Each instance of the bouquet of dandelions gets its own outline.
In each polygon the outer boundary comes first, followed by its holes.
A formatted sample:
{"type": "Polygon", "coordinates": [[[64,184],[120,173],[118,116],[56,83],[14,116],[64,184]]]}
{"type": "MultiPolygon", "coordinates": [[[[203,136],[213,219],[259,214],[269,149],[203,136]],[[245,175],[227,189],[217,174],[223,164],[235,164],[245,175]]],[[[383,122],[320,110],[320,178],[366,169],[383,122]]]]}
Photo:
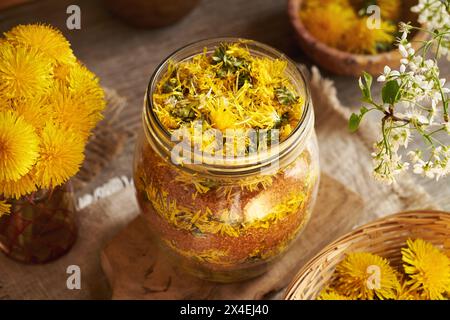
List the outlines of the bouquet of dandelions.
{"type": "Polygon", "coordinates": [[[384,72],[377,80],[383,84],[381,102],[377,102],[372,96],[371,91],[372,78],[369,74],[365,74],[360,78],[359,83],[366,106],[362,107],[359,113],[352,114],[349,125],[351,131],[357,130],[363,117],[369,112],[374,111],[381,114],[381,139],[375,143],[373,157],[375,178],[390,183],[395,181],[396,176],[412,167],[414,173],[430,178],[438,179],[450,174],[450,144],[449,97],[450,89],[446,87],[446,78],[441,78],[438,62],[446,57],[450,60],[450,0],[422,0],[410,10],[419,14],[418,21],[423,28],[414,27],[409,24],[401,23],[400,28],[401,36],[397,42],[402,58],[399,70],[392,70],[386,65],[384,72]],[[423,30],[429,34],[429,40],[423,42],[417,52],[413,48],[408,38],[415,30],[423,30]],[[410,150],[409,143],[411,139],[421,140],[426,147],[416,150],[410,150]],[[401,151],[406,152],[409,162],[402,159],[401,151]]]}
{"type": "Polygon", "coordinates": [[[78,62],[71,49],[69,43],[61,33],[49,26],[36,24],[32,25],[20,25],[5,33],[4,38],[0,39],[0,215],[10,212],[11,199],[18,199],[24,196],[32,202],[34,192],[40,189],[51,189],[64,183],[77,172],[84,158],[84,148],[91,131],[102,117],[101,112],[105,106],[104,94],[94,74],[78,62]]]}

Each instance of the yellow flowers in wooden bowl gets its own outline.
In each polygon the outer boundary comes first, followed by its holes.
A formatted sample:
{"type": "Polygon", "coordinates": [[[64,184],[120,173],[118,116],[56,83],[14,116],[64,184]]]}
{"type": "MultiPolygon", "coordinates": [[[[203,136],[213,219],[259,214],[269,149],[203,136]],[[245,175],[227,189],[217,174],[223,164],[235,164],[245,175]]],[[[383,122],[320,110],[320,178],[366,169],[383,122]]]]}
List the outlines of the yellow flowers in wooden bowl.
{"type": "Polygon", "coordinates": [[[304,4],[300,10],[299,15],[308,31],[318,40],[330,46],[343,51],[359,54],[376,54],[380,52],[389,50],[394,42],[397,29],[395,22],[400,15],[400,0],[380,0],[374,1],[352,0],[305,0],[304,4]],[[368,13],[373,13],[369,8],[369,3],[378,5],[380,12],[379,26],[370,26],[376,22],[368,13]]]}
{"type": "Polygon", "coordinates": [[[421,211],[400,213],[383,218],[356,229],[330,244],[320,252],[303,267],[295,278],[286,293],[286,299],[293,300],[308,300],[312,299],[335,300],[433,300],[450,298],[450,244],[448,240],[450,235],[450,213],[435,211],[421,211]]]}
{"type": "Polygon", "coordinates": [[[17,199],[41,189],[51,189],[64,183],[77,173],[84,158],[84,148],[91,131],[102,117],[101,111],[105,108],[104,94],[95,75],[77,60],[68,42],[61,32],[49,26],[38,24],[20,25],[5,33],[0,40],[0,216],[8,212],[11,206],[7,203],[7,199],[17,199]]]}
{"type": "MultiPolygon", "coordinates": [[[[296,33],[300,45],[307,55],[322,67],[337,74],[358,76],[364,71],[373,74],[378,74],[382,72],[385,65],[389,65],[393,68],[397,66],[400,56],[395,50],[395,44],[399,34],[397,26],[400,21],[417,24],[417,16],[411,12],[410,8],[417,4],[417,0],[373,0],[369,1],[361,0],[289,0],[288,8],[290,19],[296,33]]],[[[425,39],[427,34],[418,31],[415,36],[417,41],[425,39]]]]}

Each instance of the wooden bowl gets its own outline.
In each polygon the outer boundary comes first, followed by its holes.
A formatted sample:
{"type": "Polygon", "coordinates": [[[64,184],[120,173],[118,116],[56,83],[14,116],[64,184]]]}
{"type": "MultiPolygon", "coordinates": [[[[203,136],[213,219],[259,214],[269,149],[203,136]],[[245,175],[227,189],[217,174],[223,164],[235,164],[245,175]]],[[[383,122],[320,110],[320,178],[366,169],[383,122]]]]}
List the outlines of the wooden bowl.
{"type": "Polygon", "coordinates": [[[386,217],[365,225],[343,236],[326,247],[312,259],[302,268],[288,288],[285,295],[285,300],[311,300],[316,298],[324,287],[331,281],[336,267],[344,258],[346,253],[355,252],[368,252],[379,255],[388,259],[393,267],[401,266],[401,248],[406,245],[406,240],[410,238],[420,238],[433,244],[448,254],[450,250],[450,213],[437,211],[417,211],[400,213],[386,217]]]}
{"type": "MultiPolygon", "coordinates": [[[[299,12],[305,0],[289,0],[288,5],[288,11],[291,22],[295,30],[299,44],[305,53],[316,63],[323,68],[336,74],[354,76],[360,76],[364,70],[373,75],[378,75],[382,73],[385,65],[389,65],[392,69],[398,68],[402,57],[396,48],[394,50],[374,55],[354,54],[336,49],[318,41],[307,29],[300,18],[299,12]]],[[[417,22],[417,16],[410,11],[411,6],[416,4],[418,0],[403,0],[401,21],[410,22],[417,22]]],[[[415,41],[422,41],[427,38],[427,34],[423,32],[417,32],[413,38],[413,42],[416,49],[420,46],[420,43],[415,41]]]]}

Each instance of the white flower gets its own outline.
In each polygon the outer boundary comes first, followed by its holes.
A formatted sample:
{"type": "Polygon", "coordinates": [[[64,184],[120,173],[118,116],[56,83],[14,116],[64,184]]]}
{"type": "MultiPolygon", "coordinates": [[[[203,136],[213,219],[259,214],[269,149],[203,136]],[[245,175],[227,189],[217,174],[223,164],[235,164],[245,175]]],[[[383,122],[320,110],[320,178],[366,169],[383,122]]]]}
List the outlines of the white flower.
{"type": "Polygon", "coordinates": [[[437,104],[439,100],[440,99],[432,99],[431,102],[432,110],[434,114],[437,110],[437,104]]]}
{"type": "Polygon", "coordinates": [[[424,61],[425,67],[429,69],[433,68],[435,65],[435,61],[431,59],[428,59],[424,61]]]}
{"type": "Polygon", "coordinates": [[[406,40],[408,35],[408,32],[407,31],[403,31],[401,38],[401,40],[406,40]]]}
{"type": "MultiPolygon", "coordinates": [[[[390,70],[392,69],[388,66],[386,66],[385,65],[383,74],[378,77],[377,80],[379,82],[383,82],[387,80],[385,79],[392,78],[398,78],[402,72],[400,72],[396,70],[390,70]]],[[[404,68],[406,67],[402,67],[404,68]]],[[[407,69],[403,69],[405,70],[407,69]]]]}
{"type": "Polygon", "coordinates": [[[411,132],[409,128],[405,127],[401,128],[395,128],[391,130],[391,133],[389,137],[389,141],[393,149],[397,151],[400,146],[407,148],[411,137],[411,132]]]}
{"type": "Polygon", "coordinates": [[[419,162],[414,165],[413,173],[432,179],[435,178],[435,173],[433,169],[429,164],[424,162],[423,160],[419,160],[419,162]]]}
{"type": "Polygon", "coordinates": [[[423,174],[424,172],[424,164],[423,160],[420,159],[418,163],[414,164],[413,171],[416,174],[423,174]]]}
{"type": "Polygon", "coordinates": [[[416,150],[414,151],[409,151],[407,154],[413,164],[418,163],[421,159],[421,152],[420,150],[416,150]]]}
{"type": "Polygon", "coordinates": [[[400,44],[398,48],[403,58],[404,56],[404,58],[408,57],[408,52],[404,46],[405,45],[400,44]]]}
{"type": "Polygon", "coordinates": [[[435,169],[436,178],[437,182],[439,179],[448,175],[450,171],[450,162],[446,161],[448,162],[442,167],[438,169],[435,169]]]}
{"type": "Polygon", "coordinates": [[[419,23],[423,24],[430,30],[440,30],[444,28],[450,24],[450,20],[445,3],[445,1],[435,0],[419,0],[419,3],[415,6],[411,8],[411,12],[412,11],[419,14],[418,19],[419,23]]]}
{"type": "Polygon", "coordinates": [[[431,152],[432,157],[436,160],[438,161],[442,160],[440,158],[440,155],[442,151],[442,147],[440,146],[438,147],[433,149],[431,152]]]}
{"type": "Polygon", "coordinates": [[[409,162],[403,162],[400,156],[395,152],[391,152],[389,155],[385,153],[385,150],[383,141],[380,141],[374,145],[375,151],[376,152],[372,153],[374,169],[373,176],[378,180],[390,184],[396,181],[394,177],[408,170],[409,166],[409,162]]]}
{"type": "Polygon", "coordinates": [[[399,32],[405,33],[408,34],[411,32],[412,26],[408,23],[400,22],[399,25],[399,32]]]}
{"type": "Polygon", "coordinates": [[[450,61],[450,13],[442,0],[418,0],[418,4],[410,10],[418,13],[418,21],[425,26],[432,39],[416,53],[411,43],[408,39],[412,26],[404,23],[400,23],[399,31],[401,35],[397,40],[398,49],[401,55],[400,66],[398,70],[392,70],[388,65],[384,68],[383,73],[377,78],[377,82],[385,82],[391,80],[396,80],[400,86],[395,103],[387,105],[381,104],[380,108],[384,114],[383,139],[376,143],[372,155],[375,177],[388,183],[395,183],[395,177],[409,168],[409,163],[401,160],[399,149],[404,148],[412,164],[412,171],[425,177],[438,179],[444,176],[450,175],[450,146],[445,146],[445,141],[441,141],[441,134],[433,135],[443,128],[450,136],[450,123],[443,115],[443,103],[449,99],[450,89],[446,84],[446,79],[439,77],[440,70],[438,65],[439,57],[445,55],[450,61]],[[432,146],[428,149],[412,151],[408,150],[410,140],[417,135],[432,146]],[[426,54],[428,49],[433,50],[439,49],[433,59],[424,59],[430,55],[426,54]]]}
{"type": "Polygon", "coordinates": [[[413,124],[424,125],[428,124],[428,118],[422,114],[420,110],[416,109],[410,109],[403,113],[398,113],[398,116],[401,118],[409,119],[413,124]]]}

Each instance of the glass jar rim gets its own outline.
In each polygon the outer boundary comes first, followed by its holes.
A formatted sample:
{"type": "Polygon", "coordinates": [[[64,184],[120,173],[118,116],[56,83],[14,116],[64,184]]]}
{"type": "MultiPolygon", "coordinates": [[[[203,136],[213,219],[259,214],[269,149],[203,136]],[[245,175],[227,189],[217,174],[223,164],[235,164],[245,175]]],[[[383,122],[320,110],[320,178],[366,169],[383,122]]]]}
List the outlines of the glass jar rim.
{"type": "MultiPolygon", "coordinates": [[[[271,167],[271,163],[293,153],[294,150],[302,151],[307,140],[314,130],[314,111],[312,105],[310,91],[305,74],[294,61],[278,50],[268,45],[254,40],[230,37],[222,37],[220,38],[210,38],[190,43],[178,49],[165,58],[156,68],[150,79],[145,95],[145,99],[143,111],[143,126],[147,139],[165,159],[177,143],[171,140],[171,134],[161,122],[154,111],[152,95],[161,75],[165,72],[169,61],[185,61],[203,52],[204,48],[213,47],[225,43],[233,43],[240,42],[253,45],[249,52],[256,53],[287,61],[288,65],[287,69],[291,68],[301,81],[304,92],[304,104],[301,118],[296,126],[289,135],[277,145],[278,152],[273,152],[275,148],[270,148],[256,155],[233,158],[235,159],[225,158],[219,162],[215,156],[201,155],[204,162],[184,164],[180,167],[187,171],[198,173],[198,172],[215,176],[252,175],[271,167]],[[186,56],[182,54],[192,49],[195,53],[186,56]],[[183,58],[177,60],[178,55],[183,58]]],[[[187,151],[192,153],[192,149],[187,151]]]]}

